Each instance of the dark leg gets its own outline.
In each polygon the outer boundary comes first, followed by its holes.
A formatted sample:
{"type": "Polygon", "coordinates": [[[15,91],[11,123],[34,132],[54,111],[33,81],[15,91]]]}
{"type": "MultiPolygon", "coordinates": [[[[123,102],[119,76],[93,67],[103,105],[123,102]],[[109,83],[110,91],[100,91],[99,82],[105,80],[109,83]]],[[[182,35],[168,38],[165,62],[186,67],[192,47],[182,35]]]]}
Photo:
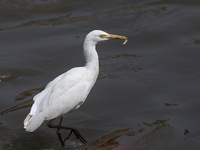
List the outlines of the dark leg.
{"type": "Polygon", "coordinates": [[[52,124],[54,120],[55,122],[55,119],[50,120],[47,124],[48,127],[53,128],[57,128],[57,134],[60,142],[62,146],[64,146],[64,142],[60,132],[60,126],[62,122],[62,116],[61,116],[59,125],[57,126],[56,126],[52,124]]]}
{"type": "Polygon", "coordinates": [[[55,119],[50,120],[47,124],[48,127],[53,128],[57,128],[57,134],[60,142],[63,147],[65,142],[65,141],[69,139],[72,133],[74,133],[77,139],[78,139],[84,144],[88,143],[87,142],[80,134],[77,130],[72,128],[61,126],[63,117],[62,115],[60,119],[59,125],[54,125],[52,124],[55,119]],[[62,129],[71,130],[68,136],[63,141],[62,135],[61,137],[60,129],[62,129]]]}

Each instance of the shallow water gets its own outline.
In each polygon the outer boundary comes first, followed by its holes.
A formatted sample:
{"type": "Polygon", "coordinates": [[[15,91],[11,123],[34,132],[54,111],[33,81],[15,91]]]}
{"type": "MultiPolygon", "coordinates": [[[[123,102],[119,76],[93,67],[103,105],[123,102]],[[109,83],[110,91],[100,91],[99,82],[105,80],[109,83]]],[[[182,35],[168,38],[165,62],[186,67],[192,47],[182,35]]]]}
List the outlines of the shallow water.
{"type": "MultiPolygon", "coordinates": [[[[46,84],[57,76],[73,67],[84,65],[84,58],[82,52],[82,44],[86,34],[94,29],[100,29],[109,33],[121,35],[128,37],[128,42],[125,46],[121,46],[123,41],[115,40],[98,43],[97,48],[100,60],[100,73],[99,78],[84,104],[80,109],[65,116],[63,124],[78,129],[88,142],[86,146],[78,149],[110,149],[117,150],[121,149],[148,150],[162,149],[167,150],[188,149],[199,150],[200,131],[199,127],[200,83],[200,1],[156,1],[147,1],[143,0],[137,1],[126,0],[120,1],[111,1],[41,0],[24,0],[18,1],[0,0],[0,90],[0,149],[61,149],[55,130],[48,128],[45,123],[33,133],[24,132],[23,121],[30,110],[31,100],[34,95],[43,89],[46,84]]],[[[79,144],[75,139],[75,143],[79,144]]]]}

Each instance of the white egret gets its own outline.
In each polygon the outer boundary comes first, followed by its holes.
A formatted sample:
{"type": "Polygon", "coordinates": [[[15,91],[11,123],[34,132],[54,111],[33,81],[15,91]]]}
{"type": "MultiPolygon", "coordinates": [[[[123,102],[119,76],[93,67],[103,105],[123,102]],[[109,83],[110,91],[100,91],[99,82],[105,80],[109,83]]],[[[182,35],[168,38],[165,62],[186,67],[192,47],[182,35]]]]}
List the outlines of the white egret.
{"type": "Polygon", "coordinates": [[[94,30],[89,33],[86,37],[83,46],[83,50],[85,57],[86,63],[84,67],[79,67],[73,68],[57,77],[53,81],[49,82],[43,91],[39,93],[33,98],[34,102],[30,112],[27,116],[24,121],[24,127],[26,131],[31,132],[35,130],[46,120],[50,120],[47,125],[52,128],[57,128],[57,134],[62,146],[64,146],[65,140],[67,140],[74,131],[75,137],[85,144],[86,140],[82,137],[76,129],[61,126],[62,120],[63,115],[67,113],[77,109],[82,105],[89,93],[95,83],[99,73],[99,64],[98,55],[96,51],[96,45],[99,41],[103,41],[111,39],[125,39],[123,45],[127,43],[127,38],[123,36],[109,34],[103,31],[99,30],[94,30]],[[63,139],[60,132],[60,129],[67,129],[71,131],[67,138],[63,139]],[[58,116],[62,116],[61,117],[59,125],[52,125],[52,123],[58,116]]]}

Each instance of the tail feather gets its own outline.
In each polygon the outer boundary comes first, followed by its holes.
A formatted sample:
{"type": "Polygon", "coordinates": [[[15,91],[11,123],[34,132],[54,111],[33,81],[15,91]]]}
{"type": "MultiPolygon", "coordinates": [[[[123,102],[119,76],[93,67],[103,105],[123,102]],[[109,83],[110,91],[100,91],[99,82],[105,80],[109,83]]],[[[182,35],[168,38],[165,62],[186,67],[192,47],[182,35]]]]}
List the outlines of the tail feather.
{"type": "Polygon", "coordinates": [[[38,113],[36,113],[33,115],[28,114],[24,121],[24,127],[26,131],[31,132],[32,132],[38,128],[43,122],[45,117],[44,118],[44,113],[40,112],[38,113]]]}

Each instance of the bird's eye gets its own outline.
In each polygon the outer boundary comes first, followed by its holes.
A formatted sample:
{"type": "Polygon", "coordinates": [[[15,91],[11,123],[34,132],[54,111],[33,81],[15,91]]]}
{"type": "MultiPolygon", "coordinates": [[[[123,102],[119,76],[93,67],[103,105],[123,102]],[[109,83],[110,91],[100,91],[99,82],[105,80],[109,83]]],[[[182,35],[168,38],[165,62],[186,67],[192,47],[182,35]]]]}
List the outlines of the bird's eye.
{"type": "Polygon", "coordinates": [[[104,38],[105,36],[106,35],[102,34],[101,33],[100,38],[104,38]]]}

